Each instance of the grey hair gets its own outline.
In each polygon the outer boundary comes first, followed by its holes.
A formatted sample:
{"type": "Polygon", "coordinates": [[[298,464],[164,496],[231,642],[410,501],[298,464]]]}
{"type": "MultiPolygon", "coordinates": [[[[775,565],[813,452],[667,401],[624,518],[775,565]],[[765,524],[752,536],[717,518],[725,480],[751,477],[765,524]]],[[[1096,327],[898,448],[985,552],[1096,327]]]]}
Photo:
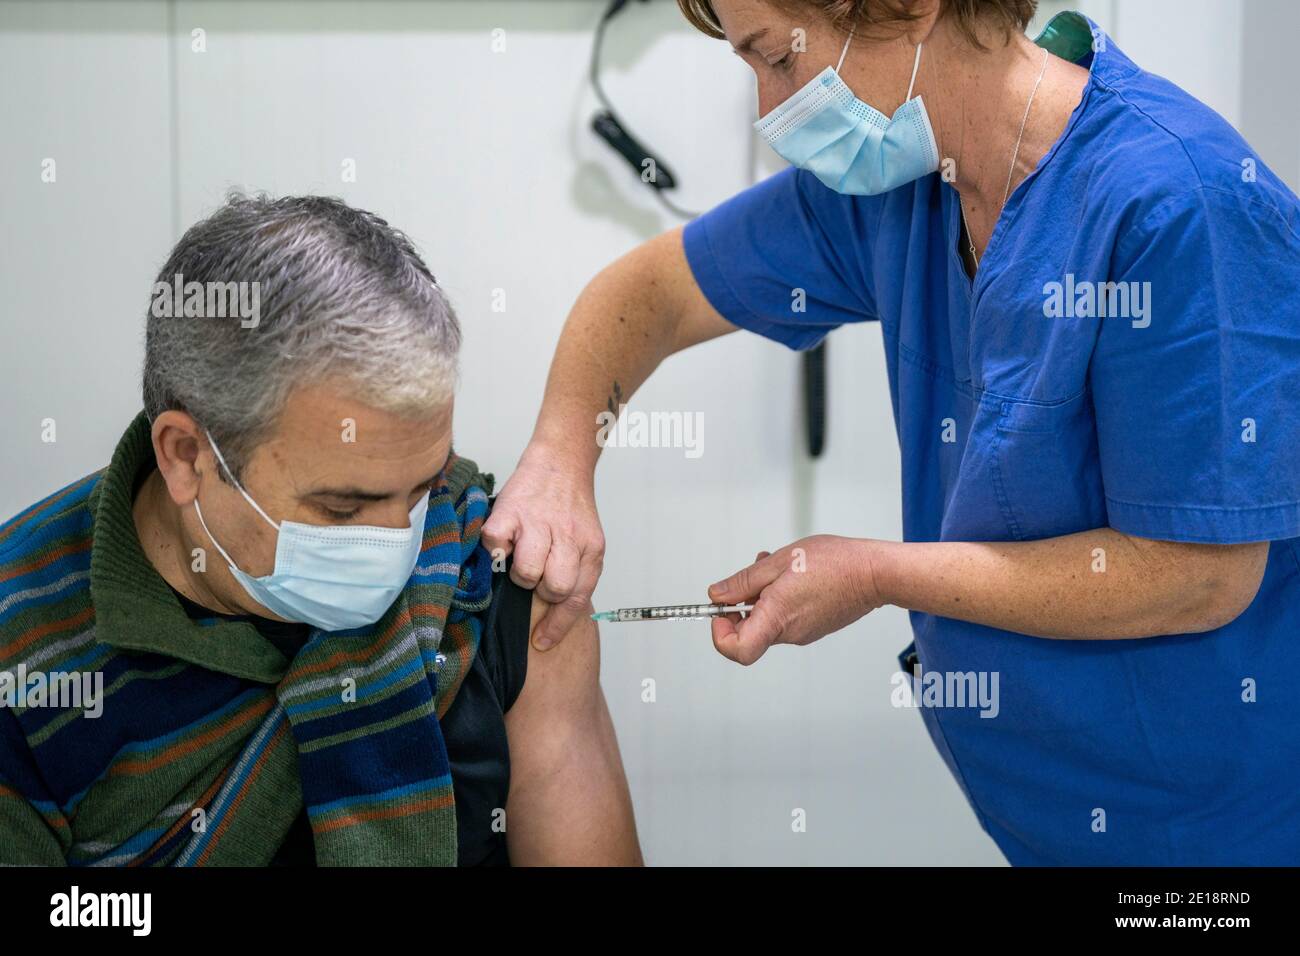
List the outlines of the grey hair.
{"type": "Polygon", "coordinates": [[[178,307],[169,318],[149,308],[143,383],[144,406],[151,422],[164,410],[185,410],[210,432],[237,478],[257,445],[269,434],[294,387],[329,377],[343,378],[359,401],[412,418],[436,409],[453,397],[461,332],[453,308],[408,238],[377,216],[330,197],[249,197],[234,191],[214,214],[189,228],[160,271],[155,291],[182,275],[184,283],[257,283],[259,312],[255,325],[232,318],[184,316],[178,307]]]}

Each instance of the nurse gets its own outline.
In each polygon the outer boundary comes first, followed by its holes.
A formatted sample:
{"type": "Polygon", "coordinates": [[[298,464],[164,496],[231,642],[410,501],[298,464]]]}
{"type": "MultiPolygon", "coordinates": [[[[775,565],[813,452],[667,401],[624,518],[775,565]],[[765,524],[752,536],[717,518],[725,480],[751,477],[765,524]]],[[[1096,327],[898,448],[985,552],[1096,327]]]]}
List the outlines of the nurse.
{"type": "Polygon", "coordinates": [[[927,729],[985,829],[1013,864],[1296,864],[1300,853],[1300,202],[1223,119],[1169,82],[1140,69],[1083,15],[1060,14],[1034,42],[1023,34],[1034,0],[678,0],[693,25],[728,41],[757,75],[762,136],[793,165],[685,226],[650,240],[596,276],[574,306],[557,349],[536,431],[483,532],[488,544],[514,551],[514,575],[553,604],[538,641],[554,640],[585,607],[601,568],[603,542],[593,496],[596,414],[628,398],[668,354],[742,328],[804,350],[846,322],[880,321],[903,467],[904,542],[818,535],[769,554],[709,589],[714,602],[756,601],[748,619],[712,622],[719,653],[749,665],[775,643],[811,644],[886,603],[910,609],[915,643],[900,660],[919,674],[997,676],[1001,699],[991,720],[973,706],[922,707],[927,729]]]}

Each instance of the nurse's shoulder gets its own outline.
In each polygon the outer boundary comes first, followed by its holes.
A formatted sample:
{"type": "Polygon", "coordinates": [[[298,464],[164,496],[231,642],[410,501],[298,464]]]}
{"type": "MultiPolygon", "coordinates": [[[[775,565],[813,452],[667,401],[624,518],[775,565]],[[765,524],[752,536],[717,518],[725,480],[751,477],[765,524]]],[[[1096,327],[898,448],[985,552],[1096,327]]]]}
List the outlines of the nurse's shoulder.
{"type": "Polygon", "coordinates": [[[1097,110],[1080,131],[1096,161],[1091,194],[1123,202],[1122,220],[1135,227],[1162,209],[1188,203],[1207,203],[1212,207],[1238,210],[1245,215],[1276,217],[1287,231],[1300,233],[1300,201],[1228,121],[1210,107],[1163,77],[1138,69],[1112,83],[1099,86],[1097,110]]]}

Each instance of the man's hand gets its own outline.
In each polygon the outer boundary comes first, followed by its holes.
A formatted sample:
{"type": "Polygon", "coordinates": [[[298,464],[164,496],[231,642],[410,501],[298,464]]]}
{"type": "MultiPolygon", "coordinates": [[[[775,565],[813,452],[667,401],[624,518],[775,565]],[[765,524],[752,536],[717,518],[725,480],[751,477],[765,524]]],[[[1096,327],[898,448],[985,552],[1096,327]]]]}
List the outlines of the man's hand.
{"type": "Polygon", "coordinates": [[[775,643],[807,645],[850,624],[883,603],[877,591],[872,566],[872,541],[819,534],[796,542],[775,553],[760,552],[755,563],[709,588],[710,600],[720,603],[754,603],[754,610],[743,619],[734,614],[711,621],[714,646],[725,657],[745,665],[754,663],[775,643]]]}
{"type": "Polygon", "coordinates": [[[526,449],[514,474],[502,489],[483,528],[482,542],[494,556],[514,554],[511,576],[518,585],[535,590],[537,595],[551,605],[533,632],[532,645],[543,652],[563,639],[579,618],[590,613],[589,601],[603,568],[605,542],[594,500],[593,478],[580,476],[563,466],[564,457],[535,442],[526,449]]]}

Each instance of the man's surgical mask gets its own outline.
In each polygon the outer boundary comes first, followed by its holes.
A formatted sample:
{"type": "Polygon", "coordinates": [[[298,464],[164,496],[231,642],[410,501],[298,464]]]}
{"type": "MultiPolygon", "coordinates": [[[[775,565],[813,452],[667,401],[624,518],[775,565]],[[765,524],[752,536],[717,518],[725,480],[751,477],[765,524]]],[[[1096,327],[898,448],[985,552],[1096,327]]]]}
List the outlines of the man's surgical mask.
{"type": "Polygon", "coordinates": [[[425,493],[409,514],[409,527],[399,529],[371,526],[317,526],[288,521],[274,522],[236,480],[209,433],[208,439],[221,466],[248,503],[278,532],[275,562],[272,574],[255,578],[240,570],[207,528],[196,496],[195,508],[203,529],[227,563],[233,576],[256,602],[283,619],[305,623],[328,632],[370,625],[381,618],[409,581],[421,549],[429,495],[425,493]]]}
{"type": "Polygon", "coordinates": [[[906,99],[891,118],[856,98],[838,74],[853,38],[850,33],[836,67],[827,67],[793,96],[755,123],[755,129],[784,160],[811,172],[828,187],[842,194],[880,195],[939,169],[938,149],[922,97],[911,98],[922,52],[919,44],[906,99]]]}

